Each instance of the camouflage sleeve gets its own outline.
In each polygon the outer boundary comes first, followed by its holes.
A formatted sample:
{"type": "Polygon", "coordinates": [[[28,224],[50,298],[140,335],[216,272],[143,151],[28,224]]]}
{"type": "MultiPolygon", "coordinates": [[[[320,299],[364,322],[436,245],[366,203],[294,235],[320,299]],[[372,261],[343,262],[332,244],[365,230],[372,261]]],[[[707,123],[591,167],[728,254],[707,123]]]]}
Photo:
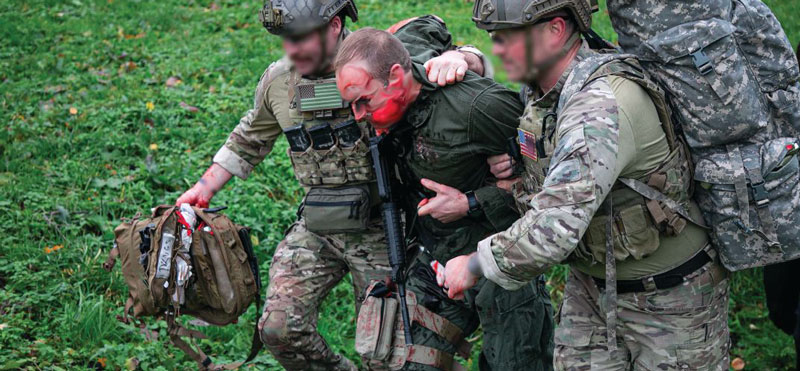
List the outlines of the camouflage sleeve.
{"type": "MultiPolygon", "coordinates": [[[[523,108],[515,93],[497,84],[494,84],[472,99],[469,120],[469,137],[471,150],[481,155],[488,156],[506,153],[507,138],[515,136],[516,130],[523,108]]],[[[474,191],[483,211],[484,216],[492,225],[496,231],[502,231],[509,227],[520,216],[516,211],[515,203],[510,193],[493,185],[487,185],[474,191]]]]}
{"type": "Polygon", "coordinates": [[[271,82],[280,68],[281,61],[272,64],[263,74],[258,84],[255,95],[253,108],[247,111],[238,124],[231,133],[225,143],[215,155],[213,161],[221,166],[234,175],[243,179],[247,178],[255,166],[260,163],[271,150],[274,143],[282,131],[270,104],[267,94],[271,82]]]}
{"type": "Polygon", "coordinates": [[[439,18],[433,15],[427,15],[411,19],[394,32],[394,36],[398,38],[404,45],[409,52],[413,62],[421,64],[453,48],[452,41],[452,37],[443,21],[439,18]]]}
{"type": "Polygon", "coordinates": [[[494,235],[479,243],[477,258],[486,277],[507,289],[517,289],[554,265],[563,262],[575,248],[588,227],[590,221],[611,188],[628,159],[619,160],[618,155],[618,145],[631,147],[632,143],[618,143],[619,133],[619,109],[612,91],[606,79],[599,79],[574,96],[563,108],[557,124],[557,142],[542,189],[531,201],[532,209],[505,231],[494,235]]]}

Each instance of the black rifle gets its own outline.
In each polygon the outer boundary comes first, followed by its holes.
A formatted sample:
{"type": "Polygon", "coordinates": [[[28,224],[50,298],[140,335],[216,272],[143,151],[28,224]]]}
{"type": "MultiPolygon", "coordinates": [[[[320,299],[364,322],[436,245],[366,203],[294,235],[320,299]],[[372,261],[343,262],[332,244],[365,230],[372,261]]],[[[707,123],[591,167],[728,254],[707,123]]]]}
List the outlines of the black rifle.
{"type": "Polygon", "coordinates": [[[386,152],[382,155],[381,149],[388,146],[383,142],[387,135],[375,135],[370,138],[370,151],[377,180],[378,190],[382,203],[381,208],[385,233],[389,250],[389,262],[392,269],[392,275],[391,279],[397,289],[404,329],[405,341],[408,346],[412,344],[411,326],[406,299],[405,282],[406,260],[406,253],[407,247],[401,223],[399,201],[392,192],[392,180],[395,174],[394,167],[390,167],[390,163],[385,156],[386,152]]]}

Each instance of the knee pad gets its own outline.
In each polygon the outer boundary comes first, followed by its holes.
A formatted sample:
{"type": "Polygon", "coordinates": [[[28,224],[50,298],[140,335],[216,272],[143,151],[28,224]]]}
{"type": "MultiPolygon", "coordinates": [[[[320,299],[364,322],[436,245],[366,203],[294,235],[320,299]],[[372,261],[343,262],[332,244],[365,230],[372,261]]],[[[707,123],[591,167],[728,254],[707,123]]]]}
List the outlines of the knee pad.
{"type": "Polygon", "coordinates": [[[263,315],[261,321],[260,332],[261,340],[265,345],[270,346],[282,345],[288,343],[290,335],[288,323],[288,317],[286,311],[282,310],[271,310],[267,309],[263,315]]]}

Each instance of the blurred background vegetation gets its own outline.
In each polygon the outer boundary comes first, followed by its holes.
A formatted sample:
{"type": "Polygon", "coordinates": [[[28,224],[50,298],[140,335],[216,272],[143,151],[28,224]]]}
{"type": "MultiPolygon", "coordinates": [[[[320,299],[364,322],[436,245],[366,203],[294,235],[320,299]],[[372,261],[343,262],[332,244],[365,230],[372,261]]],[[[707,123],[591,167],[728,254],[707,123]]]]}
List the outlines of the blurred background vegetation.
{"type": "MultiPolygon", "coordinates": [[[[135,327],[118,322],[127,289],[118,270],[109,275],[100,266],[113,242],[113,229],[122,219],[161,203],[171,203],[198,178],[241,115],[252,106],[254,89],[263,70],[282,55],[278,38],[270,37],[256,20],[261,1],[111,0],[27,1],[11,0],[0,2],[0,166],[0,214],[3,225],[0,235],[0,369],[194,369],[193,361],[166,343],[165,323],[150,321],[150,328],[162,331],[159,340],[146,340],[135,327]]],[[[272,251],[295,215],[295,208],[302,197],[285,154],[286,142],[282,141],[248,181],[234,180],[214,200],[214,205],[227,205],[236,222],[253,227],[262,272],[266,276],[272,251]]],[[[733,341],[732,357],[742,357],[748,369],[784,369],[794,364],[792,340],[777,329],[767,319],[760,269],[734,274],[730,318],[733,341]]],[[[469,19],[472,4],[461,0],[358,0],[361,19],[352,29],[368,25],[384,28],[404,18],[433,12],[446,20],[457,44],[474,44],[488,52],[491,46],[487,34],[476,29],[469,19]]],[[[320,329],[332,347],[355,359],[353,292],[345,281],[326,300],[320,318],[320,329]]],[[[211,337],[199,343],[220,361],[242,360],[249,348],[249,335],[259,311],[253,306],[236,326],[202,329],[211,337]]],[[[795,45],[800,39],[800,0],[768,0],[795,45]]],[[[550,288],[557,301],[563,288],[564,268],[559,266],[550,272],[550,288]]],[[[604,10],[595,16],[596,30],[607,38],[615,39],[604,10]]],[[[254,363],[258,369],[279,367],[265,350],[254,363]]]]}

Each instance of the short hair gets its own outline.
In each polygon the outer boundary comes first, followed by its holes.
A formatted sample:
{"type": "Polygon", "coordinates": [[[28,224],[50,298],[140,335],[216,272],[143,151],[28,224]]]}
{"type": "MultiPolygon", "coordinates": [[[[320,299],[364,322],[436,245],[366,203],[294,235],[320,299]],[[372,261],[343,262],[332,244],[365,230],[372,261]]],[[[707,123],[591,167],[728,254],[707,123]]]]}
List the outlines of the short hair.
{"type": "Polygon", "coordinates": [[[367,66],[367,72],[374,78],[388,82],[391,69],[393,65],[398,64],[406,71],[410,71],[412,66],[410,55],[401,42],[387,31],[367,27],[358,30],[347,36],[340,45],[334,63],[334,67],[337,71],[345,65],[356,60],[363,60],[367,66]]]}

